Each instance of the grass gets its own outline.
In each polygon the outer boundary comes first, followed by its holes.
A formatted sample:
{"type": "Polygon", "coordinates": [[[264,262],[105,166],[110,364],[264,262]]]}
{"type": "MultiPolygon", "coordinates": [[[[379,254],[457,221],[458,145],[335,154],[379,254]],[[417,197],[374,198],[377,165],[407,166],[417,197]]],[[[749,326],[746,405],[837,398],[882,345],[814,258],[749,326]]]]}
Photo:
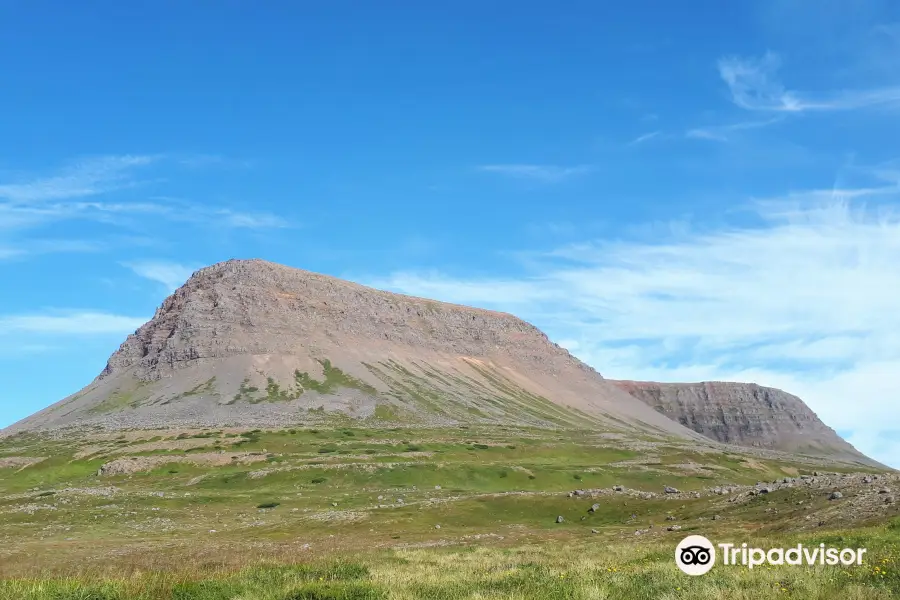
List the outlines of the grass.
{"type": "Polygon", "coordinates": [[[372,386],[332,365],[328,359],[321,359],[317,361],[322,365],[324,380],[320,381],[316,380],[308,373],[297,370],[294,375],[301,395],[306,390],[314,391],[323,394],[330,394],[340,388],[348,388],[357,389],[373,396],[378,395],[378,391],[372,386]]]}
{"type": "MultiPolygon", "coordinates": [[[[721,598],[744,600],[772,597],[808,600],[843,598],[851,600],[887,600],[900,595],[900,535],[884,528],[861,529],[856,540],[868,546],[870,559],[859,567],[805,567],[777,566],[753,569],[718,565],[707,575],[693,578],[679,572],[673,562],[673,543],[607,545],[587,542],[533,544],[509,547],[473,546],[445,549],[402,549],[368,552],[333,561],[313,559],[306,563],[260,564],[234,569],[220,568],[212,572],[201,564],[170,571],[132,572],[100,577],[86,574],[76,577],[19,578],[0,581],[0,597],[4,600],[139,600],[306,599],[385,600],[552,599],[684,599],[717,600],[721,598]]],[[[789,546],[799,542],[815,547],[823,536],[808,536],[759,539],[761,547],[789,546]]]]}
{"type": "Polygon", "coordinates": [[[31,435],[0,440],[0,453],[48,458],[24,469],[0,468],[0,600],[151,600],[252,600],[300,598],[468,599],[559,598],[756,598],[760,597],[882,599],[900,596],[897,570],[900,518],[827,531],[813,525],[838,505],[800,488],[776,491],[733,506],[719,496],[669,498],[660,493],[666,484],[688,491],[729,483],[754,483],[823,469],[803,462],[751,461],[739,453],[707,454],[661,440],[639,449],[588,430],[478,425],[438,428],[341,426],[187,431],[183,433],[147,432],[141,439],[163,444],[202,439],[208,445],[195,451],[153,449],[151,456],[214,456],[216,464],[168,463],[140,473],[101,477],[96,471],[112,457],[128,457],[129,437],[100,441],[79,437],[53,440],[31,435]],[[756,542],[801,540],[868,546],[870,561],[864,568],[776,568],[751,572],[718,567],[706,577],[688,578],[675,569],[671,558],[675,543],[690,532],[756,542]],[[596,498],[566,497],[574,489],[610,489],[615,485],[659,494],[651,499],[613,493],[596,498]],[[682,532],[665,532],[667,513],[676,516],[682,532]],[[690,463],[707,466],[706,472],[685,472],[679,466],[690,463]],[[85,448],[105,447],[91,458],[76,458],[85,448]],[[654,525],[651,535],[636,537],[633,531],[654,525]],[[802,523],[813,523],[812,531],[797,532],[802,523]]]}

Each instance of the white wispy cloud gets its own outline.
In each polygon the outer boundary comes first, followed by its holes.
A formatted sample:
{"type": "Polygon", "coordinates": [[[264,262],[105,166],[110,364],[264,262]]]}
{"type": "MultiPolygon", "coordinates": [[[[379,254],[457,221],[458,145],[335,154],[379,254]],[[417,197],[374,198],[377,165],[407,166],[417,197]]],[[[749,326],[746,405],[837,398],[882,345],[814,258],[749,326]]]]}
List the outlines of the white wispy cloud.
{"type": "Polygon", "coordinates": [[[587,165],[567,166],[524,164],[494,164],[478,166],[478,170],[516,178],[525,179],[549,183],[559,182],[591,171],[591,167],[587,165]]]}
{"type": "Polygon", "coordinates": [[[138,276],[160,283],[171,293],[186,282],[193,273],[200,268],[200,265],[185,265],[180,263],[164,261],[139,261],[120,263],[134,272],[138,276]]]}
{"type": "Polygon", "coordinates": [[[639,136],[630,141],[628,145],[637,145],[645,142],[655,138],[661,135],[661,131],[657,130],[639,136]]]}
{"type": "Polygon", "coordinates": [[[47,177],[29,178],[14,183],[0,183],[0,198],[15,203],[29,203],[86,197],[105,193],[135,184],[131,177],[135,168],[149,165],[160,157],[141,155],[123,155],[121,156],[107,156],[83,159],[64,167],[59,174],[47,177]]]}
{"type": "Polygon", "coordinates": [[[739,122],[722,125],[715,125],[690,129],[685,134],[686,137],[696,139],[703,139],[717,141],[728,141],[730,135],[736,132],[766,127],[779,122],[782,118],[773,118],[771,119],[739,122]]]}
{"type": "Polygon", "coordinates": [[[227,165],[248,165],[242,162],[216,155],[204,155],[173,157],[161,155],[128,155],[87,158],[71,162],[54,174],[39,176],[21,176],[10,182],[0,181],[0,231],[22,230],[50,223],[71,220],[88,220],[116,225],[135,225],[135,219],[151,217],[223,227],[251,229],[280,228],[291,226],[283,217],[264,212],[249,212],[227,207],[217,207],[166,196],[153,196],[143,201],[126,201],[99,197],[147,182],[137,178],[140,169],[152,165],[162,165],[196,168],[227,165]]]}
{"type": "Polygon", "coordinates": [[[833,111],[857,109],[877,105],[900,102],[900,86],[891,86],[869,89],[847,90],[820,92],[805,92],[787,89],[777,78],[777,73],[781,65],[780,57],[771,51],[759,58],[749,58],[730,56],[721,58],[718,63],[719,74],[729,88],[733,102],[738,106],[746,110],[797,113],[809,111],[833,111]]]}
{"type": "MultiPolygon", "coordinates": [[[[268,213],[252,213],[236,211],[228,209],[219,209],[211,212],[211,216],[215,217],[217,222],[222,225],[233,228],[262,229],[284,228],[292,226],[289,222],[280,216],[268,213]]],[[[198,218],[203,219],[205,211],[199,210],[195,212],[198,218]]]]}
{"type": "Polygon", "coordinates": [[[97,240],[61,239],[31,239],[8,242],[0,248],[0,260],[13,259],[44,254],[57,254],[84,253],[99,252],[106,249],[106,243],[97,240]]]}
{"type": "Polygon", "coordinates": [[[892,400],[900,383],[900,315],[896,300],[900,291],[900,216],[895,212],[869,210],[846,199],[871,195],[866,189],[844,195],[844,200],[817,190],[807,197],[797,194],[781,205],[769,201],[756,207],[762,224],[710,229],[674,228],[664,240],[601,240],[566,246],[546,254],[523,277],[467,279],[431,273],[401,273],[369,283],[388,289],[512,312],[537,324],[555,339],[565,340],[572,352],[609,377],[669,381],[726,380],[749,381],[781,388],[802,397],[830,427],[853,432],[851,439],[864,453],[900,467],[900,442],[885,442],[885,430],[900,422],[900,406],[892,400]]]}
{"type": "Polygon", "coordinates": [[[0,316],[0,334],[17,333],[60,335],[123,334],[131,333],[147,321],[147,318],[132,317],[101,312],[81,311],[58,311],[53,313],[12,315],[0,316]]]}

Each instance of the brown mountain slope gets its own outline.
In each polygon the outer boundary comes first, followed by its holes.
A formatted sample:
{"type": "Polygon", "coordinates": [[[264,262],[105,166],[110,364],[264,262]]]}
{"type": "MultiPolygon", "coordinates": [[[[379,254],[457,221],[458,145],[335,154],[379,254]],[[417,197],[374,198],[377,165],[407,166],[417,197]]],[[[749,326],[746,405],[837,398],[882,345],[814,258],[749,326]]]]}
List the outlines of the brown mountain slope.
{"type": "Polygon", "coordinates": [[[510,315],[384,292],[334,278],[257,260],[231,260],[198,271],[160,306],[153,319],[124,341],[101,375],[83,390],[11,427],[6,431],[94,424],[112,428],[240,425],[277,426],[351,417],[386,422],[435,424],[473,422],[567,426],[664,434],[695,440],[702,437],[628,395],[556,345],[532,325],[510,315]]]}
{"type": "Polygon", "coordinates": [[[608,380],[666,416],[716,441],[745,446],[770,448],[794,452],[833,455],[858,455],[857,451],[820,420],[814,412],[799,398],[778,389],[745,383],[715,382],[687,383],[664,383],[608,380]]]}

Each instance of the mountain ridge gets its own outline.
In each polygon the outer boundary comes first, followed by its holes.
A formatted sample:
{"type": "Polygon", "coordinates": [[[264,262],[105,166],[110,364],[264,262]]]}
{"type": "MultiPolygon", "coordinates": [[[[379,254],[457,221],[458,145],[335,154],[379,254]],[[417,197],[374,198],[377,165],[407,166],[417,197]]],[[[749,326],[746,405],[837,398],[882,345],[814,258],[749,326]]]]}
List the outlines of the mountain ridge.
{"type": "MultiPolygon", "coordinates": [[[[735,441],[708,436],[704,418],[690,420],[669,413],[575,358],[532,324],[510,314],[374,289],[357,283],[256,259],[233,259],[199,269],[160,305],[152,319],[126,338],[94,380],[82,390],[6,429],[12,431],[86,425],[120,428],[251,423],[262,426],[351,418],[379,422],[444,424],[485,423],[597,428],[639,435],[663,435],[696,440],[735,441]]],[[[842,457],[867,460],[813,415],[812,449],[842,457]]],[[[802,415],[812,412],[797,398],[802,415]]],[[[779,443],[760,446],[783,448],[779,443]]]]}

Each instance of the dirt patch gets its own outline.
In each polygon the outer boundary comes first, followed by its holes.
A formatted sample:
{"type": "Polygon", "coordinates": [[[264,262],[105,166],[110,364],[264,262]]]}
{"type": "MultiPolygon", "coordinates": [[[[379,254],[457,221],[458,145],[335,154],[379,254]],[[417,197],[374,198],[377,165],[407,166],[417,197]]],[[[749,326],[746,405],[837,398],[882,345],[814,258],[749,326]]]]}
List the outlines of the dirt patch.
{"type": "Polygon", "coordinates": [[[245,453],[198,453],[187,456],[136,456],[122,458],[114,460],[101,466],[99,475],[104,476],[131,474],[150,471],[165,464],[180,463],[192,464],[198,466],[223,466],[231,464],[245,465],[267,460],[264,455],[245,453]]]}
{"type": "Polygon", "coordinates": [[[0,457],[0,468],[24,468],[41,462],[47,459],[44,457],[34,457],[12,456],[0,457]]]}
{"type": "Polygon", "coordinates": [[[368,513],[357,511],[325,511],[304,515],[303,518],[309,520],[332,523],[339,522],[357,522],[362,521],[368,518],[368,513]]]}

